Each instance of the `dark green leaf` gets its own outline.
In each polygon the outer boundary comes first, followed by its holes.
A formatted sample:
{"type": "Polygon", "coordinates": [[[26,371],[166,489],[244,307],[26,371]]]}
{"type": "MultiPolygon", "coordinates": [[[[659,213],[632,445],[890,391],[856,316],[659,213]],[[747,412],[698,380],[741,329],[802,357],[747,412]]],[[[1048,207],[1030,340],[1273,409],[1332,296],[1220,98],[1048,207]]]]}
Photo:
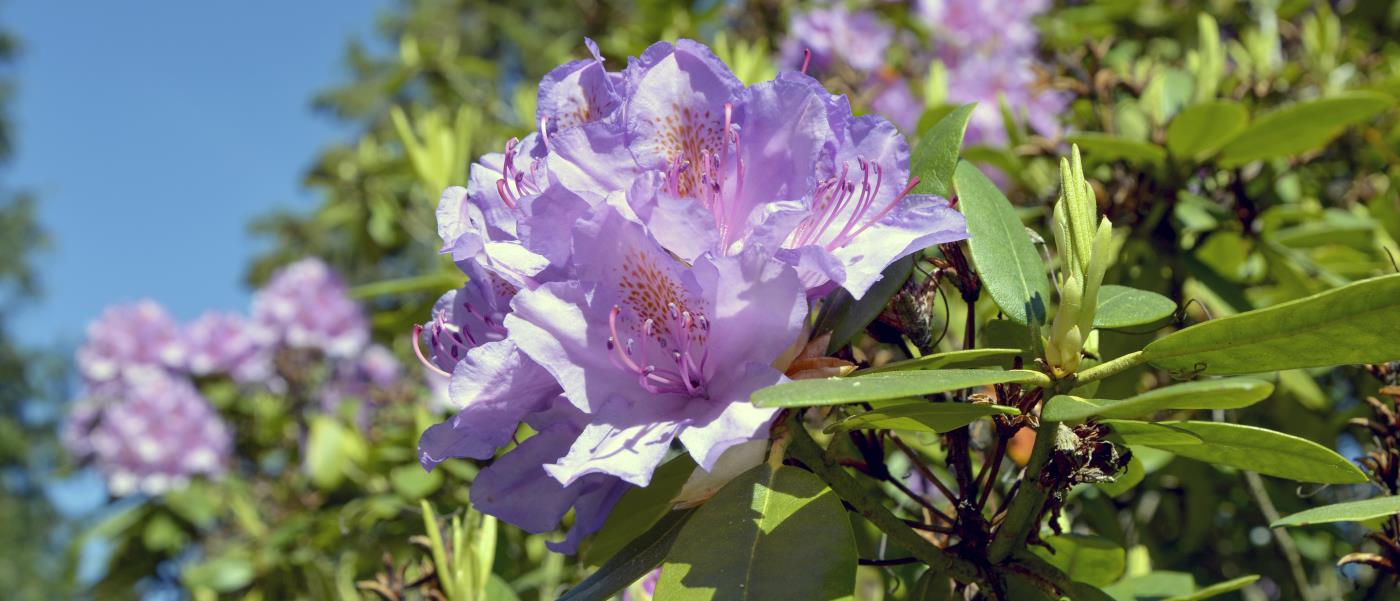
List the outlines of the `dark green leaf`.
{"type": "Polygon", "coordinates": [[[958,161],[958,157],[968,122],[976,105],[966,104],[956,108],[946,115],[922,136],[919,143],[910,156],[910,173],[920,178],[920,182],[913,192],[923,194],[932,194],[947,197],[952,187],[954,174],[958,161]]]}
{"type": "Polygon", "coordinates": [[[1363,522],[1400,513],[1400,496],[1382,496],[1371,499],[1334,504],[1314,508],[1283,517],[1273,523],[1272,527],[1304,526],[1314,524],[1340,522],[1363,522]]]}
{"type": "Polygon", "coordinates": [[[1019,323],[1045,323],[1046,307],[1050,297],[1050,287],[1041,258],[1011,204],[995,185],[972,164],[964,161],[957,166],[955,177],[958,205],[967,220],[970,237],[968,241],[974,262],[985,287],[996,303],[1010,319],[1019,323]]]}
{"type": "Polygon", "coordinates": [[[1257,472],[1261,474],[1303,482],[1343,484],[1366,482],[1367,476],[1352,463],[1332,450],[1308,440],[1258,427],[1226,423],[1193,421],[1173,421],[1160,424],[1190,432],[1202,440],[1199,444],[1174,444],[1142,443],[1148,446],[1169,451],[1181,457],[1257,472]]]}
{"type": "Polygon", "coordinates": [[[1200,160],[1217,151],[1245,129],[1248,122],[1248,111],[1236,101],[1221,100],[1193,105],[1184,110],[1172,120],[1167,129],[1167,149],[1176,157],[1189,160],[1200,160]]]}
{"type": "Polygon", "coordinates": [[[1394,99],[1382,93],[1365,91],[1352,91],[1325,98],[1301,102],[1276,110],[1257,119],[1222,149],[1220,160],[1225,166],[1235,166],[1257,160],[1295,155],[1324,146],[1349,126],[1365,121],[1394,104],[1394,99]]]}
{"type": "Polygon", "coordinates": [[[831,334],[828,352],[834,352],[847,344],[879,316],[890,300],[900,289],[911,274],[914,262],[914,256],[906,256],[889,265],[882,273],[882,277],[858,301],[843,289],[838,289],[829,296],[823,318],[824,324],[818,324],[816,331],[821,332],[830,328],[831,334]]]}
{"type": "Polygon", "coordinates": [[[953,584],[949,575],[931,567],[925,571],[916,582],[909,594],[908,601],[951,601],[953,594],[953,584]]]}
{"type": "Polygon", "coordinates": [[[1126,551],[1118,545],[1102,537],[1079,534],[1065,534],[1045,537],[1044,541],[1050,546],[1049,550],[1039,547],[1032,547],[1031,551],[1059,569],[1074,580],[1097,586],[1103,586],[1117,581],[1124,572],[1126,565],[1126,551]]]}
{"type": "Polygon", "coordinates": [[[1104,285],[1100,290],[1093,324],[1094,328],[1120,328],[1155,323],[1175,313],[1177,306],[1175,302],[1161,295],[1148,291],[1117,285],[1104,285]]]}
{"type": "Polygon", "coordinates": [[[1077,422],[1092,416],[1112,418],[1136,418],[1162,410],[1228,409],[1244,407],[1269,397],[1273,390],[1273,385],[1266,381],[1250,378],[1224,378],[1220,379],[1207,379],[1164,387],[1123,400],[1108,400],[1059,395],[1046,404],[1042,417],[1050,421],[1077,422]]]}
{"type": "Polygon", "coordinates": [[[964,426],[979,418],[1000,414],[1012,415],[1019,414],[1018,410],[1012,407],[978,403],[917,401],[911,403],[881,408],[848,417],[828,427],[828,431],[863,429],[905,430],[942,433],[964,426]]]}
{"type": "Polygon", "coordinates": [[[559,601],[604,601],[644,576],[663,561],[675,542],[683,527],[695,510],[671,511],[642,535],[628,544],[585,580],[559,597],[559,601]]]}
{"type": "Polygon", "coordinates": [[[1334,365],[1379,363],[1400,359],[1400,336],[1395,335],[1395,324],[1400,323],[1400,274],[1361,281],[1305,298],[1262,309],[1213,320],[1178,331],[1147,345],[1143,357],[1153,365],[1179,375],[1194,374],[1231,375],[1334,365]]]}
{"type": "Polygon", "coordinates": [[[1024,353],[1020,348],[979,348],[932,354],[923,357],[890,363],[879,367],[859,371],[856,375],[864,375],[897,371],[920,370],[931,370],[960,365],[981,366],[996,364],[1005,359],[1024,353]]]}
{"type": "Polygon", "coordinates": [[[850,598],[854,592],[857,557],[854,537],[841,500],[818,478],[805,470],[783,466],[776,468],[763,464],[734,479],[699,510],[682,530],[666,559],[655,593],[656,598],[679,601],[797,599],[817,601],[850,598]]]}
{"type": "Polygon", "coordinates": [[[620,498],[602,528],[586,543],[580,557],[587,565],[599,565],[616,555],[621,549],[641,535],[664,517],[672,509],[672,501],[680,491],[696,466],[688,454],[681,454],[657,468],[648,487],[631,488],[620,498]]]}
{"type": "Polygon", "coordinates": [[[829,405],[912,397],[996,384],[1041,382],[1046,377],[1042,374],[1027,370],[1007,370],[949,369],[890,372],[865,376],[794,381],[761,389],[752,395],[753,402],[760,407],[795,407],[829,405]]]}
{"type": "Polygon", "coordinates": [[[1134,140],[1096,132],[1083,132],[1067,136],[1066,143],[1078,145],[1088,159],[1099,161],[1107,161],[1122,159],[1130,162],[1154,164],[1162,162],[1166,156],[1166,150],[1149,142],[1134,140]]]}

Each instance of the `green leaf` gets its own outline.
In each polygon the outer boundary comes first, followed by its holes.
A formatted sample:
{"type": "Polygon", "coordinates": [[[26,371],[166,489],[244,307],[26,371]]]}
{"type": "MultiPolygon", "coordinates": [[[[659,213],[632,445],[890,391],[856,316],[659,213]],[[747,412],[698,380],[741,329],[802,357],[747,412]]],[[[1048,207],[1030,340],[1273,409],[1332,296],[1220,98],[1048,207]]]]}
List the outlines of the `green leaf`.
{"type": "Polygon", "coordinates": [[[665,561],[654,598],[681,601],[701,600],[798,599],[817,601],[853,597],[857,557],[854,535],[841,500],[819,478],[804,470],[783,466],[773,468],[765,463],[736,478],[699,509],[682,530],[665,561]]]}
{"type": "Polygon", "coordinates": [[[644,576],[663,561],[677,539],[684,525],[695,513],[695,509],[670,512],[638,538],[627,545],[585,580],[559,597],[559,601],[604,601],[644,576]]]}
{"type": "Polygon", "coordinates": [[[1191,160],[1202,160],[1217,151],[1245,129],[1249,118],[1248,111],[1237,102],[1222,100],[1193,105],[1184,110],[1172,120],[1167,129],[1166,147],[1174,157],[1191,160]]]}
{"type": "Polygon", "coordinates": [[[177,551],[187,543],[188,537],[185,532],[175,521],[165,514],[156,514],[146,525],[142,534],[142,541],[146,549],[157,552],[170,552],[177,551]]]}
{"type": "Polygon", "coordinates": [[[912,192],[922,194],[932,194],[947,197],[953,184],[953,178],[967,125],[975,107],[975,102],[958,107],[943,117],[929,130],[922,136],[918,145],[910,157],[910,173],[920,178],[920,183],[912,192]]]}
{"type": "Polygon", "coordinates": [[[1050,298],[1049,282],[1041,258],[1011,204],[995,185],[972,164],[964,161],[957,166],[955,177],[958,205],[966,218],[970,236],[968,242],[974,262],[985,287],[996,303],[1009,318],[1018,323],[1045,323],[1046,308],[1050,298]]]}
{"type": "Polygon", "coordinates": [[[840,430],[869,429],[903,430],[942,433],[962,427],[980,418],[997,414],[1016,415],[1020,411],[1012,407],[978,403],[917,401],[917,402],[886,407],[848,417],[827,427],[827,431],[832,432],[840,430]]]}
{"type": "Polygon", "coordinates": [[[1164,601],[1200,601],[1221,595],[1225,593],[1242,589],[1261,579],[1259,575],[1248,575],[1212,585],[1187,595],[1181,595],[1168,598],[1164,601]]]}
{"type": "Polygon", "coordinates": [[[350,435],[342,425],[333,418],[325,415],[317,415],[310,420],[305,451],[305,468],[315,486],[323,490],[334,489],[342,482],[349,463],[349,457],[342,451],[346,444],[345,439],[350,435]]]}
{"type": "Polygon", "coordinates": [[[1157,571],[1127,579],[1103,588],[1103,591],[1119,601],[1159,601],[1168,597],[1193,594],[1195,588],[1195,581],[1189,573],[1157,571]]]}
{"type": "Polygon", "coordinates": [[[847,344],[876,319],[907,280],[912,272],[914,259],[912,255],[897,260],[885,268],[880,279],[858,301],[843,289],[836,290],[828,298],[822,321],[816,328],[817,333],[829,329],[832,333],[828,349],[831,354],[847,344]]]}
{"type": "Polygon", "coordinates": [[[1340,503],[1313,508],[1286,516],[1274,522],[1271,527],[1305,526],[1315,524],[1341,522],[1363,522],[1400,513],[1400,496],[1382,496],[1365,500],[1340,503]]]}
{"type": "Polygon", "coordinates": [[[255,574],[251,562],[241,557],[220,557],[187,567],[182,573],[181,580],[190,588],[203,588],[225,593],[235,591],[251,583],[255,574]]]}
{"type": "Polygon", "coordinates": [[[931,354],[918,358],[890,363],[879,367],[861,370],[854,375],[865,375],[898,371],[921,370],[934,370],[956,365],[984,366],[998,363],[997,359],[1002,359],[1024,354],[1023,349],[1013,348],[978,348],[931,354]]]}
{"type": "Polygon", "coordinates": [[[672,508],[672,501],[680,491],[696,466],[688,454],[682,454],[662,465],[656,470],[649,485],[645,487],[631,488],[620,498],[601,529],[586,543],[580,557],[587,565],[600,565],[615,555],[628,543],[641,535],[669,513],[672,508]]]}
{"type": "Polygon", "coordinates": [[[407,501],[416,501],[433,493],[442,485],[444,478],[440,471],[426,472],[418,463],[398,466],[392,469],[389,474],[391,484],[395,493],[407,501]]]}
{"type": "Polygon", "coordinates": [[[1039,547],[1032,547],[1031,551],[1059,569],[1074,580],[1096,586],[1108,585],[1118,580],[1122,575],[1126,566],[1126,551],[1115,543],[1102,537],[1079,534],[1065,534],[1045,537],[1044,541],[1050,546],[1050,550],[1039,547]]]}
{"type": "Polygon", "coordinates": [[[1200,444],[1203,439],[1188,430],[1177,428],[1169,424],[1165,424],[1126,420],[1103,420],[1102,422],[1110,427],[1113,433],[1118,435],[1126,444],[1151,446],[1172,445],[1170,446],[1200,444]]]}
{"type": "Polygon", "coordinates": [[[1059,395],[1046,404],[1042,418],[1051,421],[1078,422],[1092,416],[1112,418],[1136,418],[1158,411],[1169,410],[1230,409],[1248,406],[1268,397],[1273,392],[1273,385],[1267,381],[1242,377],[1238,378],[1206,379],[1164,387],[1123,400],[1108,400],[1059,395]]]}
{"type": "Polygon", "coordinates": [[[1382,93],[1367,91],[1351,91],[1330,97],[1296,103],[1260,117],[1224,147],[1221,152],[1220,162],[1226,166],[1236,166],[1257,160],[1295,155],[1324,146],[1349,126],[1366,121],[1395,102],[1391,97],[1382,93]]]}
{"type": "Polygon", "coordinates": [[[1026,370],[1008,370],[950,369],[890,372],[865,376],[792,381],[762,389],[752,394],[752,400],[758,407],[797,407],[831,405],[912,397],[996,384],[1015,383],[1037,383],[1046,379],[1042,373],[1026,370]]]}
{"type": "Polygon", "coordinates": [[[1166,158],[1167,150],[1149,142],[1134,140],[1096,132],[1083,132],[1067,136],[1066,141],[1071,144],[1079,146],[1086,156],[1095,161],[1109,161],[1120,159],[1132,162],[1154,164],[1162,162],[1166,158]]]}
{"type": "Polygon", "coordinates": [[[1400,322],[1400,274],[1361,281],[1291,302],[1209,321],[1178,331],[1151,343],[1143,351],[1145,359],[1153,365],[1178,375],[1195,374],[1225,375],[1255,373],[1299,368],[1354,364],[1381,363],[1400,359],[1400,336],[1395,335],[1394,325],[1400,322]]]}
{"type": "Polygon", "coordinates": [[[939,570],[931,568],[924,571],[911,590],[908,597],[909,601],[951,601],[953,594],[953,584],[950,576],[939,570]]]}
{"type": "Polygon", "coordinates": [[[499,576],[492,573],[484,586],[482,601],[519,601],[519,597],[512,589],[509,583],[499,576]]]}
{"type": "Polygon", "coordinates": [[[1339,484],[1359,483],[1367,481],[1367,476],[1352,463],[1332,450],[1309,440],[1257,427],[1236,424],[1196,421],[1173,421],[1160,424],[1190,432],[1201,439],[1201,443],[1188,445],[1149,443],[1142,444],[1171,452],[1179,456],[1204,462],[1253,471],[1266,475],[1303,482],[1339,484]]]}
{"type": "Polygon", "coordinates": [[[1122,328],[1158,322],[1176,312],[1177,306],[1175,302],[1164,296],[1152,292],[1119,285],[1105,285],[1100,288],[1093,326],[1097,328],[1122,328]]]}

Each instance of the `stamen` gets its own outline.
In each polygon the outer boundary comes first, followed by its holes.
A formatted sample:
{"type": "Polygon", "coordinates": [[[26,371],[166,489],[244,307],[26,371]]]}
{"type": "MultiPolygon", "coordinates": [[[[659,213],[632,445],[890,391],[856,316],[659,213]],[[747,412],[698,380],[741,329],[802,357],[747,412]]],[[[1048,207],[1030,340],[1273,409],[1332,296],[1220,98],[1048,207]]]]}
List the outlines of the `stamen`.
{"type": "Polygon", "coordinates": [[[548,125],[550,120],[549,116],[540,117],[539,125],[540,137],[545,146],[546,150],[550,150],[548,125]]]}
{"type": "Polygon", "coordinates": [[[425,356],[421,347],[421,341],[423,329],[422,325],[415,324],[413,328],[414,348],[415,353],[420,362],[429,370],[442,376],[451,378],[451,374],[443,370],[425,356]]]}
{"type": "Polygon", "coordinates": [[[801,73],[807,74],[808,69],[811,61],[812,55],[810,48],[804,48],[804,53],[803,60],[801,68],[801,73]]]}

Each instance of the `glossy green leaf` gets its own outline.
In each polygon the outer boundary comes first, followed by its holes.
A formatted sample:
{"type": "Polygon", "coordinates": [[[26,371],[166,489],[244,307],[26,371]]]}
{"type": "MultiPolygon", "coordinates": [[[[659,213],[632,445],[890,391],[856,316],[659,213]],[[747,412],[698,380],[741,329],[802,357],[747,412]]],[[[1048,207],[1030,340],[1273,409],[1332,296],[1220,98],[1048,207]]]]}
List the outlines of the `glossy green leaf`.
{"type": "Polygon", "coordinates": [[[1115,543],[1102,537],[1071,533],[1045,537],[1044,542],[1051,546],[1049,550],[1037,546],[1031,548],[1032,553],[1038,555],[1076,581],[1096,586],[1104,586],[1117,581],[1122,575],[1126,566],[1126,551],[1115,543]]]}
{"type": "Polygon", "coordinates": [[[889,372],[865,376],[792,381],[762,389],[752,394],[752,400],[758,407],[795,407],[829,405],[912,397],[996,384],[1041,382],[1046,377],[1042,374],[1027,370],[1010,370],[948,369],[889,372]]]}
{"type": "Polygon", "coordinates": [[[953,185],[953,178],[967,125],[976,103],[959,106],[941,118],[933,127],[923,134],[918,145],[910,155],[910,173],[920,178],[920,183],[912,192],[923,194],[932,194],[947,197],[953,185]]]}
{"type": "Polygon", "coordinates": [[[1114,434],[1118,435],[1126,444],[1152,446],[1171,445],[1171,446],[1199,444],[1203,442],[1201,438],[1188,430],[1175,427],[1171,424],[1143,422],[1139,421],[1110,419],[1100,422],[1109,426],[1114,434]]]}
{"type": "Polygon", "coordinates": [[[1185,109],[1172,120],[1167,129],[1167,147],[1171,154],[1182,159],[1201,159],[1216,152],[1246,128],[1249,118],[1248,111],[1236,101],[1221,100],[1193,105],[1185,109]]]}
{"type": "Polygon", "coordinates": [[[1197,374],[1223,375],[1257,373],[1298,368],[1353,364],[1380,363],[1400,359],[1400,336],[1395,335],[1395,324],[1400,323],[1400,273],[1362,281],[1291,302],[1209,321],[1178,331],[1151,343],[1143,351],[1145,359],[1153,365],[1178,375],[1197,374]]]}
{"type": "Polygon", "coordinates": [[[795,599],[818,601],[851,598],[854,592],[857,555],[854,536],[842,502],[820,479],[805,470],[783,466],[776,468],[763,464],[736,478],[699,509],[682,530],[665,561],[655,592],[655,598],[680,601],[795,599]]]}
{"type": "Polygon", "coordinates": [[[1066,142],[1078,146],[1087,158],[1097,161],[1108,161],[1120,159],[1132,162],[1153,164],[1162,162],[1166,157],[1167,151],[1161,147],[1149,142],[1129,139],[1097,132],[1083,132],[1067,136],[1066,142]]]}
{"type": "Polygon", "coordinates": [[[1232,409],[1248,406],[1268,397],[1274,388],[1270,382],[1252,378],[1236,378],[1206,379],[1168,386],[1122,400],[1095,399],[1064,395],[1055,396],[1045,406],[1043,418],[1051,421],[1078,422],[1092,416],[1112,418],[1137,418],[1157,411],[1168,410],[1232,409]]]}
{"type": "Polygon", "coordinates": [[[957,166],[955,177],[958,205],[967,219],[971,254],[986,290],[1007,316],[1018,323],[1045,323],[1046,310],[1050,297],[1050,286],[1042,260],[1011,204],[996,186],[972,164],[964,161],[957,166]]]}
{"type": "Polygon", "coordinates": [[[1095,328],[1121,328],[1154,323],[1162,320],[1176,312],[1177,306],[1175,302],[1157,293],[1118,285],[1103,285],[1100,290],[1093,324],[1095,328]]]}
{"type": "Polygon", "coordinates": [[[921,370],[931,370],[960,365],[980,366],[998,363],[1009,363],[1008,358],[1025,353],[1020,349],[1014,348],[979,348],[932,354],[923,357],[890,363],[879,367],[859,371],[856,375],[863,375],[898,371],[921,370]]]}
{"type": "Polygon", "coordinates": [[[848,417],[828,427],[829,432],[841,430],[867,429],[904,430],[941,433],[957,429],[983,417],[1000,414],[1012,415],[1019,414],[1018,410],[1012,407],[978,403],[917,401],[912,403],[880,408],[848,417]]]}
{"type": "Polygon", "coordinates": [[[1400,513],[1400,496],[1382,496],[1371,499],[1334,504],[1314,508],[1286,516],[1274,522],[1271,527],[1286,527],[1339,522],[1358,522],[1367,521],[1400,513]]]}
{"type": "Polygon", "coordinates": [[[680,491],[696,466],[688,454],[681,454],[662,465],[654,472],[649,486],[630,489],[620,498],[601,529],[589,539],[582,549],[581,558],[587,565],[600,565],[615,555],[630,542],[640,536],[671,511],[672,501],[680,491]]]}
{"type": "Polygon", "coordinates": [[[1196,421],[1173,421],[1160,424],[1189,432],[1201,439],[1200,444],[1176,444],[1142,443],[1148,446],[1169,451],[1179,456],[1204,462],[1253,471],[1266,475],[1303,482],[1342,484],[1366,482],[1367,476],[1348,460],[1330,449],[1309,440],[1257,427],[1227,423],[1196,421]]]}
{"type": "Polygon", "coordinates": [[[1195,591],[1190,594],[1171,597],[1164,601],[1200,601],[1245,588],[1260,579],[1260,575],[1248,575],[1212,585],[1195,591]]]}
{"type": "Polygon", "coordinates": [[[1221,150],[1220,161],[1227,166],[1234,166],[1257,160],[1290,156],[1322,147],[1342,133],[1346,127],[1363,122],[1394,104],[1394,99],[1385,94],[1367,91],[1352,91],[1321,99],[1299,102],[1259,117],[1221,150]]]}
{"type": "Polygon", "coordinates": [[[642,535],[628,544],[589,577],[559,597],[559,601],[606,601],[660,565],[676,541],[683,527],[696,510],[683,510],[668,513],[642,535]]]}

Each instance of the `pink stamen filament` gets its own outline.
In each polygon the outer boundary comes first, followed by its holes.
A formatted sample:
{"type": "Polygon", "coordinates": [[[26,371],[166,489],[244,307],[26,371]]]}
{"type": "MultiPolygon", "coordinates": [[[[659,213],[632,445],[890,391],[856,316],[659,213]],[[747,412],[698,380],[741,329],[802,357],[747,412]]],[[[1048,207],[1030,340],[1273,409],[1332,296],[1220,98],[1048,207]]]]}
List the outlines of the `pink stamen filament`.
{"type": "Polygon", "coordinates": [[[445,377],[450,377],[451,374],[441,369],[433,362],[426,357],[422,350],[421,342],[423,326],[415,324],[413,328],[414,350],[417,357],[424,367],[435,373],[445,377]]]}
{"type": "Polygon", "coordinates": [[[620,343],[622,338],[618,328],[618,319],[622,310],[620,306],[613,306],[609,316],[610,337],[607,344],[612,363],[618,368],[636,375],[639,386],[651,394],[686,394],[692,396],[703,396],[707,394],[703,370],[708,354],[703,350],[704,336],[708,331],[708,323],[703,316],[696,316],[671,304],[669,308],[667,338],[674,349],[665,353],[666,339],[659,338],[656,319],[643,321],[640,342],[628,337],[625,345],[620,343]],[[647,360],[662,356],[669,357],[675,368],[663,369],[647,360]],[[700,361],[696,361],[692,348],[697,343],[702,346],[700,361]],[[661,348],[652,352],[648,343],[651,339],[661,344],[661,348]]]}
{"type": "Polygon", "coordinates": [[[812,54],[810,48],[804,48],[804,53],[803,60],[801,68],[801,73],[806,74],[810,65],[812,54]]]}

